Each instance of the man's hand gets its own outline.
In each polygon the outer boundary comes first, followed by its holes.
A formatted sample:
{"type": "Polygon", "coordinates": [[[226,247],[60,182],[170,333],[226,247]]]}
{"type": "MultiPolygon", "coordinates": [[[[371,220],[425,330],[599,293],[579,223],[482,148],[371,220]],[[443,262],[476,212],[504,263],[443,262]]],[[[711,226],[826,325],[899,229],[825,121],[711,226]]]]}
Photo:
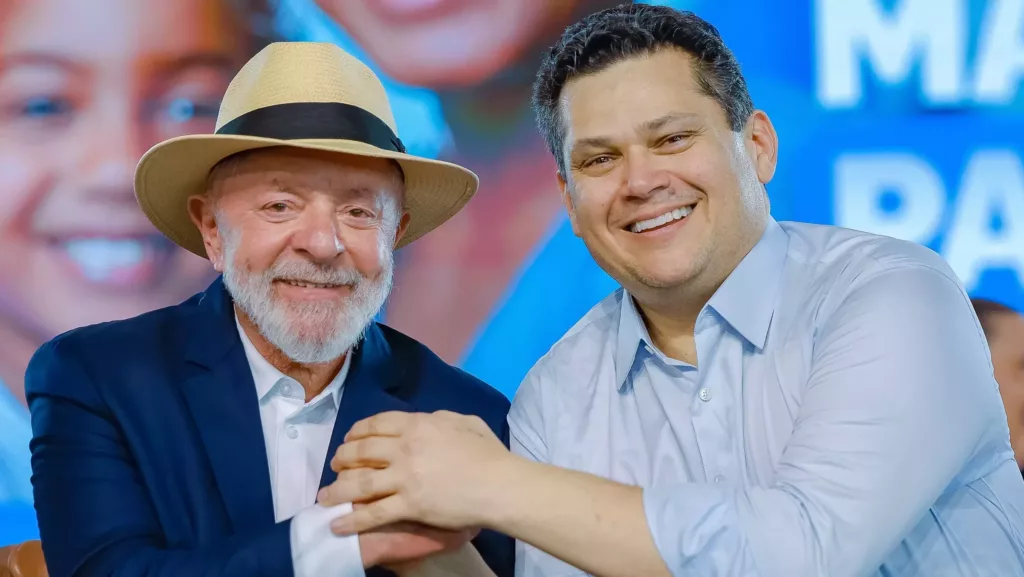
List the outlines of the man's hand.
{"type": "Polygon", "coordinates": [[[318,500],[326,506],[347,502],[369,504],[331,523],[336,534],[360,533],[401,521],[415,521],[437,527],[452,529],[484,526],[485,514],[501,496],[499,488],[508,470],[518,461],[481,419],[443,411],[432,414],[393,412],[379,414],[355,424],[331,462],[332,470],[339,472],[337,482],[321,490],[318,500]]]}
{"type": "Polygon", "coordinates": [[[429,556],[458,550],[475,537],[477,532],[469,530],[451,531],[436,529],[415,523],[396,523],[376,530],[360,534],[359,543],[364,569],[380,565],[399,573],[412,569],[429,556]]]}

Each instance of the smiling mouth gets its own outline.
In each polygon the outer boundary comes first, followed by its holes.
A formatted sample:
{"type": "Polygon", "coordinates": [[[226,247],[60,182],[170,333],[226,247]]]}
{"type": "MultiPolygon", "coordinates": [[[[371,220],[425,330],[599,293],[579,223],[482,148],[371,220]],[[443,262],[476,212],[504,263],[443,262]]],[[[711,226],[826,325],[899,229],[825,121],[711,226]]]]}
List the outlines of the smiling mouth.
{"type": "Polygon", "coordinates": [[[695,204],[672,210],[661,215],[650,219],[639,221],[630,225],[627,230],[634,233],[640,233],[660,228],[676,221],[684,219],[691,213],[695,206],[695,204]]]}
{"type": "Polygon", "coordinates": [[[283,283],[292,286],[304,288],[327,289],[333,289],[340,288],[345,285],[316,283],[301,280],[287,279],[278,279],[283,283]]]}
{"type": "Polygon", "coordinates": [[[94,285],[125,289],[147,287],[163,274],[167,262],[173,255],[173,244],[155,235],[140,235],[133,237],[75,237],[54,239],[54,245],[82,279],[94,285]]]}
{"type": "Polygon", "coordinates": [[[280,278],[275,281],[286,285],[299,288],[329,290],[335,290],[345,288],[350,288],[350,285],[345,284],[325,283],[320,283],[299,279],[286,279],[280,278]]]}

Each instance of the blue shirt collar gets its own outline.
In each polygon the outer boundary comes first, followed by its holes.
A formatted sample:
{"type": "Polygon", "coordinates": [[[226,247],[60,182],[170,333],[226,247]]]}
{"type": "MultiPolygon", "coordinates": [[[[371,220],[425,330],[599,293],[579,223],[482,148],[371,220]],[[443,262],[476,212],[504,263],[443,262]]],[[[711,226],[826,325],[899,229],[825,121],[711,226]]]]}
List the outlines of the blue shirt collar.
{"type": "MultiPolygon", "coordinates": [[[[707,308],[712,310],[737,333],[760,351],[765,346],[769,327],[773,316],[789,246],[789,236],[773,218],[769,217],[765,231],[760,239],[726,279],[706,305],[699,318],[709,318],[707,308]]],[[[621,389],[628,384],[627,379],[636,359],[639,348],[644,345],[654,348],[653,342],[631,296],[624,290],[620,292],[621,303],[615,355],[615,373],[617,386],[621,389]]]]}

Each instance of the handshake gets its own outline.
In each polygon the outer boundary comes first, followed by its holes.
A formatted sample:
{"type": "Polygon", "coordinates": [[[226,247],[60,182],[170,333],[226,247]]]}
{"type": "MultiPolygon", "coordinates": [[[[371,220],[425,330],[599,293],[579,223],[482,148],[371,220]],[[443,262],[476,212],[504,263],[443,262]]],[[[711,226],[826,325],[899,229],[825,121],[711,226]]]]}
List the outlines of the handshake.
{"type": "Polygon", "coordinates": [[[431,567],[446,575],[487,576],[491,572],[468,543],[476,537],[482,527],[494,527],[496,515],[500,515],[502,487],[508,483],[516,466],[527,461],[513,455],[481,419],[443,411],[431,414],[392,412],[378,414],[355,424],[331,460],[331,469],[339,474],[335,482],[320,490],[316,500],[324,507],[352,502],[354,511],[333,521],[330,529],[340,536],[358,534],[364,567],[384,566],[401,575],[432,575],[431,567]]]}

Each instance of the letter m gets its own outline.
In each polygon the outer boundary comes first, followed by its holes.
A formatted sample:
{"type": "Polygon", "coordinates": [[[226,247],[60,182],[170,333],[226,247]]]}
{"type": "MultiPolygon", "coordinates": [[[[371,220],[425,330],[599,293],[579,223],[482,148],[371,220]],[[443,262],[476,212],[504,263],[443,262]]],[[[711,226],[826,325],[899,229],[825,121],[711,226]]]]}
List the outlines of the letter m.
{"type": "Polygon", "coordinates": [[[927,100],[934,104],[953,104],[962,98],[965,23],[963,0],[895,0],[892,10],[885,10],[880,0],[815,0],[815,26],[817,65],[817,96],[822,105],[831,108],[854,108],[861,102],[864,64],[869,64],[877,79],[885,84],[897,84],[906,80],[913,71],[915,62],[920,64],[922,92],[927,100]]]}

